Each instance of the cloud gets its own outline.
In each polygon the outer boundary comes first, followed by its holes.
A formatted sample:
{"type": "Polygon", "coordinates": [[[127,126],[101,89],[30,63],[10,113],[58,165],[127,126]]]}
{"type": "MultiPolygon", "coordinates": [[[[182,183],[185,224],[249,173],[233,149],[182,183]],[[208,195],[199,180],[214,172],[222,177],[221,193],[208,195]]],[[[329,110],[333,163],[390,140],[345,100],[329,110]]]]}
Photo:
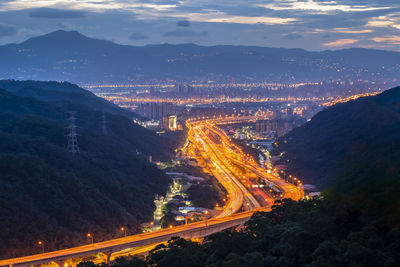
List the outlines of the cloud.
{"type": "Polygon", "coordinates": [[[353,44],[359,41],[358,39],[338,39],[338,40],[330,42],[324,43],[323,46],[328,47],[340,47],[353,44]]]}
{"type": "Polygon", "coordinates": [[[205,19],[199,19],[199,21],[209,22],[226,23],[250,24],[264,24],[268,25],[283,24],[289,24],[297,21],[297,19],[293,18],[270,17],[259,17],[239,16],[235,16],[221,15],[223,16],[213,18],[205,19]]]}
{"type": "Polygon", "coordinates": [[[385,36],[383,37],[378,37],[372,38],[373,41],[379,43],[386,43],[392,45],[400,45],[400,36],[385,36]]]}
{"type": "Polygon", "coordinates": [[[283,36],[284,39],[293,40],[299,39],[303,37],[302,35],[295,33],[290,33],[283,36]]]}
{"type": "Polygon", "coordinates": [[[361,12],[381,10],[387,9],[391,9],[393,7],[387,6],[379,7],[375,6],[361,5],[354,5],[338,4],[337,1],[316,1],[312,0],[302,1],[291,0],[289,1],[280,1],[268,4],[260,5],[258,6],[263,7],[277,11],[287,10],[298,11],[306,11],[318,14],[329,14],[333,12],[361,12]]]}
{"type": "Polygon", "coordinates": [[[183,21],[178,21],[176,24],[176,26],[181,27],[189,27],[191,25],[190,21],[186,20],[181,20],[183,21]]]}
{"type": "Polygon", "coordinates": [[[368,45],[386,45],[391,41],[385,37],[398,35],[400,28],[400,0],[247,0],[225,1],[198,0],[5,0],[0,0],[0,21],[5,25],[13,25],[18,30],[15,36],[1,38],[0,44],[8,42],[19,42],[28,37],[57,29],[77,29],[91,36],[103,39],[111,39],[121,43],[134,43],[137,39],[152,43],[189,41],[204,45],[229,44],[236,45],[251,45],[277,47],[299,47],[310,50],[319,50],[342,45],[353,46],[336,40],[357,39],[361,41],[353,43],[357,47],[368,45]],[[386,38],[384,42],[374,42],[371,38],[386,38]],[[32,19],[32,17],[42,17],[47,19],[32,19]],[[84,25],[82,21],[82,17],[86,17],[84,25]],[[208,34],[210,38],[202,37],[208,34]]]}
{"type": "Polygon", "coordinates": [[[170,31],[163,34],[164,37],[183,37],[194,36],[199,35],[196,32],[191,30],[178,29],[176,30],[170,31]]]}
{"type": "Polygon", "coordinates": [[[8,25],[0,24],[0,37],[13,36],[15,36],[16,35],[18,31],[16,27],[8,25]]]}
{"type": "Polygon", "coordinates": [[[129,38],[131,40],[145,40],[150,38],[148,36],[141,33],[132,33],[129,38]]]}
{"type": "Polygon", "coordinates": [[[335,28],[331,29],[315,29],[311,32],[309,33],[316,34],[323,33],[327,34],[331,33],[335,33],[354,34],[358,34],[373,33],[374,31],[370,29],[359,29],[341,28],[335,28]]]}
{"type": "Polygon", "coordinates": [[[336,28],[332,30],[333,32],[340,33],[354,34],[369,33],[373,32],[373,31],[369,29],[355,30],[350,29],[346,28],[336,28]]]}
{"type": "Polygon", "coordinates": [[[400,21],[399,17],[400,13],[395,13],[385,16],[380,16],[372,18],[369,20],[366,26],[369,27],[378,27],[376,28],[391,27],[396,29],[400,29],[400,21]]]}
{"type": "Polygon", "coordinates": [[[62,9],[46,8],[39,8],[34,10],[29,13],[29,16],[34,18],[38,18],[59,19],[67,19],[78,18],[82,18],[86,17],[86,13],[85,11],[77,10],[66,10],[62,9]]]}

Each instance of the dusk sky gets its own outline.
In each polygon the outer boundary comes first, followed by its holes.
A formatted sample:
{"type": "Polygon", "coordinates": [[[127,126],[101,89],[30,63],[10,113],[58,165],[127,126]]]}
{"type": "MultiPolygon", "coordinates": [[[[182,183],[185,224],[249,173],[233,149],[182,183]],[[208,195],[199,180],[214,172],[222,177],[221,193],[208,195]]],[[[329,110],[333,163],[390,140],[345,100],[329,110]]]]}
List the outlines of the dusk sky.
{"type": "Polygon", "coordinates": [[[76,30],[88,36],[124,44],[137,45],[167,43],[194,43],[202,45],[230,44],[235,45],[250,45],[274,47],[303,48],[309,50],[320,50],[358,47],[394,50],[400,50],[400,0],[344,0],[330,1],[308,0],[303,1],[297,0],[232,0],[228,1],[212,0],[76,0],[0,0],[0,44],[25,41],[27,38],[40,35],[60,29],[67,30],[76,30]]]}

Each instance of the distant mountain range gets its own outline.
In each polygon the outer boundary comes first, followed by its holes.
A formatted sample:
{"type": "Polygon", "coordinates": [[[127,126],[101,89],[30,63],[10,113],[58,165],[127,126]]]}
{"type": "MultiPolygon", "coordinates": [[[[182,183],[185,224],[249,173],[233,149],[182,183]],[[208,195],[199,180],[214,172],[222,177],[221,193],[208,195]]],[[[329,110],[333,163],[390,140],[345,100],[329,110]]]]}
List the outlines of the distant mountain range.
{"type": "Polygon", "coordinates": [[[333,51],[311,52],[299,49],[291,49],[243,46],[233,46],[223,45],[208,47],[191,44],[172,45],[168,44],[150,45],[139,47],[115,44],[113,42],[89,38],[75,31],[59,31],[33,38],[19,44],[11,44],[0,46],[0,79],[61,80],[84,84],[89,83],[102,84],[115,83],[154,82],[170,80],[178,82],[204,81],[213,80],[219,82],[247,81],[290,82],[319,81],[333,79],[337,79],[386,81],[400,78],[400,53],[395,52],[365,49],[349,49],[333,51]]]}

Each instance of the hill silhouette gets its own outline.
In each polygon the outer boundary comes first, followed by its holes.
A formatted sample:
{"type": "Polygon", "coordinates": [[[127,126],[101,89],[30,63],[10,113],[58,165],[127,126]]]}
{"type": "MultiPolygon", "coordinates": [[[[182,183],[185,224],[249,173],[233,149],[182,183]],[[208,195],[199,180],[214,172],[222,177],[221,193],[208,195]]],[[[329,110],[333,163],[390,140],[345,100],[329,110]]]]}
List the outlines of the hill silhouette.
{"type": "Polygon", "coordinates": [[[138,115],[130,111],[121,108],[116,105],[96,96],[92,93],[74,84],[67,82],[52,82],[30,81],[0,80],[0,87],[14,94],[19,96],[32,97],[38,100],[59,104],[67,105],[65,104],[82,105],[98,111],[107,112],[114,114],[122,115],[129,118],[137,117],[138,115]]]}

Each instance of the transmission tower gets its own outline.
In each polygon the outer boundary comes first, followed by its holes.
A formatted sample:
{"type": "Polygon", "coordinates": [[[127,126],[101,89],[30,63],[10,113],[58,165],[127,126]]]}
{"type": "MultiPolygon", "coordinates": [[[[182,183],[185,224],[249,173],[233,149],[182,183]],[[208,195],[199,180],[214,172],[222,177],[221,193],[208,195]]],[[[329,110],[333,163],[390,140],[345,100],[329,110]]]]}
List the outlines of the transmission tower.
{"type": "Polygon", "coordinates": [[[105,113],[103,111],[102,120],[102,133],[106,135],[107,133],[106,117],[105,113]]]}
{"type": "Polygon", "coordinates": [[[70,117],[67,119],[70,121],[70,125],[67,127],[69,130],[69,134],[67,134],[68,139],[68,143],[67,148],[68,152],[69,152],[73,154],[79,153],[79,147],[77,137],[76,129],[77,127],[75,123],[76,122],[75,115],[76,112],[74,111],[70,111],[69,113],[70,117]]]}

